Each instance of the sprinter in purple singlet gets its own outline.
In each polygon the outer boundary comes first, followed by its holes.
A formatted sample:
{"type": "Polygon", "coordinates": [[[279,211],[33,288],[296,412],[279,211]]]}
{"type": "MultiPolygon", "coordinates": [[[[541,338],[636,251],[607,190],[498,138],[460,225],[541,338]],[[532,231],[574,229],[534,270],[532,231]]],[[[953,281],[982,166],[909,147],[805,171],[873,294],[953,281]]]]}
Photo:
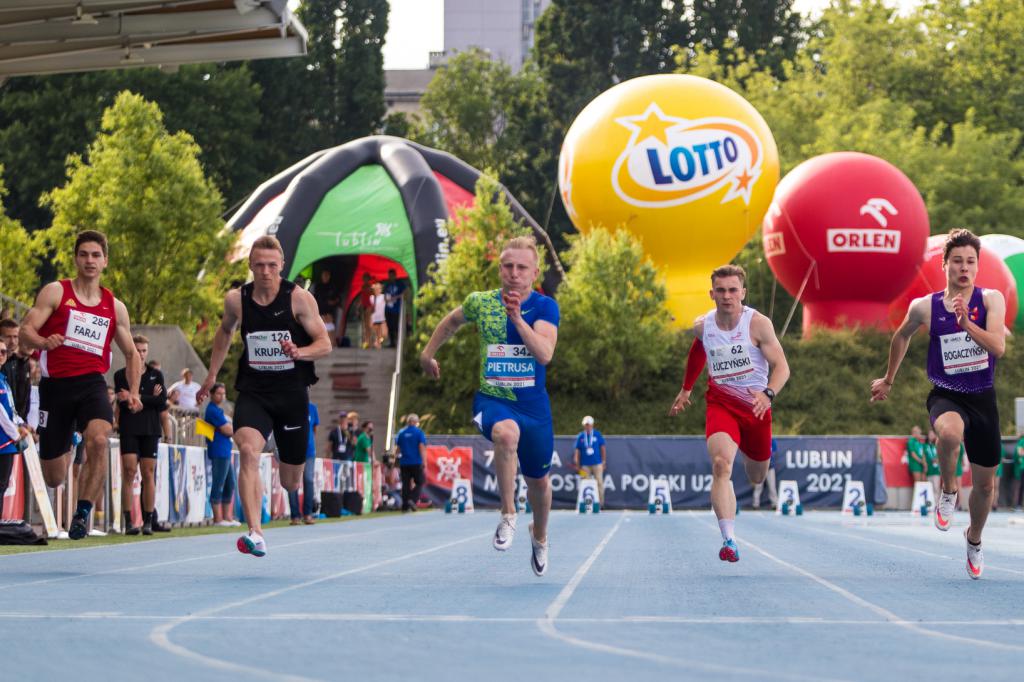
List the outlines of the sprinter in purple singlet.
{"type": "Polygon", "coordinates": [[[967,547],[967,572],[972,579],[980,578],[983,571],[981,535],[990,510],[996,470],[1001,454],[999,420],[993,379],[995,361],[1005,353],[1005,302],[1001,291],[974,287],[979,265],[981,241],[967,229],[953,229],[944,244],[943,265],[947,278],[946,289],[917,299],[910,304],[906,318],[893,337],[885,376],[872,381],[871,401],[886,400],[913,335],[922,325],[928,330],[930,339],[927,361],[927,374],[934,386],[927,399],[927,406],[933,427],[938,435],[937,448],[941,473],[941,492],[935,510],[935,526],[942,531],[948,530],[952,522],[960,482],[955,474],[961,441],[971,464],[973,487],[969,500],[970,524],[964,533],[967,547]]]}

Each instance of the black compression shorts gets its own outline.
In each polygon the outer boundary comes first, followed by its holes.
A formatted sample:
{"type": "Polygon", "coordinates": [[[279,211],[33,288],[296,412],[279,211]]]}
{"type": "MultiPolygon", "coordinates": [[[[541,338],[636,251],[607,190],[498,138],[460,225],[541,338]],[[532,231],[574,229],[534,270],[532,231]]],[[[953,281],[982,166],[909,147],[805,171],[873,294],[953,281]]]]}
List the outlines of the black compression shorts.
{"type": "Polygon", "coordinates": [[[309,428],[309,407],[308,388],[271,393],[250,391],[240,391],[236,403],[233,424],[235,431],[245,427],[256,429],[266,440],[273,433],[280,459],[284,464],[305,465],[309,428]]]}
{"type": "Polygon", "coordinates": [[[1000,426],[995,390],[990,389],[981,393],[973,394],[952,391],[934,386],[927,399],[927,408],[933,425],[938,417],[944,413],[953,412],[959,415],[964,423],[964,442],[967,458],[971,463],[986,467],[995,467],[999,464],[1002,450],[1000,426]]]}
{"type": "Polygon", "coordinates": [[[70,451],[72,435],[76,422],[84,430],[92,420],[113,421],[113,411],[108,397],[107,386],[103,376],[97,373],[63,378],[44,377],[39,383],[39,455],[42,460],[54,460],[70,451]]]}
{"type": "Polygon", "coordinates": [[[158,445],[160,436],[156,435],[142,435],[120,434],[120,452],[122,455],[129,454],[134,454],[141,458],[155,459],[157,456],[158,445]]]}

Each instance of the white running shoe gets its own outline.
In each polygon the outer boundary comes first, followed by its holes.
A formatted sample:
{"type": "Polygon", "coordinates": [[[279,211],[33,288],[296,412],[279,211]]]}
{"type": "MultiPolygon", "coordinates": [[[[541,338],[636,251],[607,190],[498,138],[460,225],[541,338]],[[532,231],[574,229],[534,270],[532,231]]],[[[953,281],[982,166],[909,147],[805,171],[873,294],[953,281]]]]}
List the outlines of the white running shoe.
{"type": "Polygon", "coordinates": [[[217,527],[233,527],[232,521],[222,520],[218,522],[215,522],[213,525],[217,527]]]}
{"type": "Polygon", "coordinates": [[[233,519],[233,520],[228,521],[228,525],[232,527],[239,527],[241,526],[241,522],[233,519]]]}
{"type": "Polygon", "coordinates": [[[262,557],[266,555],[267,548],[265,540],[261,535],[250,533],[251,534],[240,536],[236,543],[239,551],[244,554],[250,554],[256,557],[262,557]]]}
{"type": "Polygon", "coordinates": [[[948,493],[940,491],[938,501],[935,507],[934,522],[937,529],[941,531],[948,531],[954,516],[957,497],[957,493],[948,493]]]}
{"type": "Polygon", "coordinates": [[[548,542],[542,543],[538,542],[534,537],[533,532],[533,523],[529,523],[529,529],[532,547],[531,562],[531,567],[533,571],[538,577],[543,576],[546,572],[548,564],[548,542]]]}
{"type": "Polygon", "coordinates": [[[966,538],[969,528],[964,531],[967,558],[966,565],[966,569],[968,574],[972,579],[977,580],[981,578],[984,568],[984,559],[981,544],[974,545],[966,538]]]}
{"type": "Polygon", "coordinates": [[[506,551],[509,547],[514,539],[516,528],[516,520],[517,518],[515,514],[509,515],[502,514],[500,521],[493,537],[493,545],[496,550],[501,551],[506,551]]]}

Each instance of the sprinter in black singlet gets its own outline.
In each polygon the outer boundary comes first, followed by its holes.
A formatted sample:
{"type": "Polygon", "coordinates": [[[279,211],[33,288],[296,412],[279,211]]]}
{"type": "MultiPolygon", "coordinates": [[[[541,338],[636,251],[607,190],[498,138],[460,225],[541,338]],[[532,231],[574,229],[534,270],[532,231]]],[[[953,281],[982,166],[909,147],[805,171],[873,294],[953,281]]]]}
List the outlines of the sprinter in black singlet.
{"type": "Polygon", "coordinates": [[[249,532],[237,540],[239,552],[259,557],[266,555],[266,543],[262,535],[261,520],[262,484],[259,474],[259,461],[269,436],[273,433],[280,460],[280,478],[282,486],[289,491],[297,490],[303,474],[308,438],[308,387],[317,381],[312,361],[331,353],[331,343],[313,296],[293,283],[282,279],[283,251],[276,237],[266,236],[255,240],[248,259],[254,281],[225,295],[223,319],[215,335],[208,375],[197,396],[197,402],[205,400],[225,359],[236,327],[240,322],[243,344],[236,384],[238,392],[233,423],[234,439],[241,455],[238,488],[249,532]]]}

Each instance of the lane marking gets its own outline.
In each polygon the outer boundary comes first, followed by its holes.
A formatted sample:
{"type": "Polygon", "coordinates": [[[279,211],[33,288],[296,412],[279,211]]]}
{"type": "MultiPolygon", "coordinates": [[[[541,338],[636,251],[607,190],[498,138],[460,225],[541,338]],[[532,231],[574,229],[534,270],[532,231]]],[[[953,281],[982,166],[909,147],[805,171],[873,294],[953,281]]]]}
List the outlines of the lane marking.
{"type": "Polygon", "coordinates": [[[172,630],[183,624],[224,611],[273,598],[286,593],[358,573],[372,570],[490,536],[493,532],[490,531],[461,539],[355,568],[349,569],[260,594],[254,596],[173,619],[153,628],[149,635],[150,641],[160,648],[173,654],[199,664],[222,671],[249,674],[264,678],[306,682],[312,678],[282,674],[201,654],[171,641],[169,636],[172,630]]]}

